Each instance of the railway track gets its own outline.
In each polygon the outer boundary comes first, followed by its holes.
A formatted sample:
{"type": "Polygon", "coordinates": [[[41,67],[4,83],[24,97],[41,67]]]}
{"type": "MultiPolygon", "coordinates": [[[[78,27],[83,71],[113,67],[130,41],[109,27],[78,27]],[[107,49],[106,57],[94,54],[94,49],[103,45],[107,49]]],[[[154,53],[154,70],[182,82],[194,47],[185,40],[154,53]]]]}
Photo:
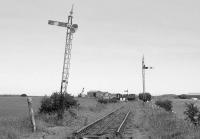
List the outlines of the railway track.
{"type": "Polygon", "coordinates": [[[129,105],[126,105],[119,108],[105,116],[90,124],[86,126],[85,126],[77,131],[76,131],[72,134],[78,139],[86,138],[87,139],[105,139],[124,138],[126,134],[126,138],[132,138],[127,136],[130,131],[128,132],[127,132],[131,126],[127,126],[129,122],[128,120],[132,119],[130,117],[130,116],[132,113],[132,112],[129,105]],[[124,130],[126,129],[127,131],[124,130]]]}

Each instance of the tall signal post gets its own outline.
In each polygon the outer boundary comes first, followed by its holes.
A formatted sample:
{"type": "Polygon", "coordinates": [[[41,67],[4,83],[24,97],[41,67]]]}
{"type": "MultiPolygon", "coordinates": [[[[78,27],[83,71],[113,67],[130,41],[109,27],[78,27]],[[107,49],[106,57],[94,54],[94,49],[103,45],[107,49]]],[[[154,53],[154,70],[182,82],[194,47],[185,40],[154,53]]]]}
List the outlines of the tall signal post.
{"type": "Polygon", "coordinates": [[[66,41],[64,55],[64,60],[63,64],[62,77],[60,91],[62,97],[61,102],[62,107],[61,110],[61,119],[64,112],[64,95],[67,94],[67,91],[69,76],[70,63],[71,55],[72,43],[73,35],[76,31],[78,29],[78,25],[77,24],[73,24],[73,4],[72,7],[66,23],[64,22],[55,21],[51,20],[48,20],[48,24],[51,25],[56,25],[62,27],[66,27],[66,41]]]}
{"type": "Polygon", "coordinates": [[[66,40],[64,56],[64,61],[63,66],[62,77],[61,84],[60,93],[64,94],[67,93],[67,90],[69,75],[70,62],[71,56],[72,42],[73,36],[73,32],[74,34],[77,29],[78,29],[78,25],[77,24],[73,24],[72,19],[73,21],[73,5],[72,8],[70,12],[70,15],[68,17],[68,21],[67,23],[63,22],[56,21],[50,20],[48,22],[49,25],[55,25],[63,27],[66,27],[67,29],[66,36],[66,40]]]}

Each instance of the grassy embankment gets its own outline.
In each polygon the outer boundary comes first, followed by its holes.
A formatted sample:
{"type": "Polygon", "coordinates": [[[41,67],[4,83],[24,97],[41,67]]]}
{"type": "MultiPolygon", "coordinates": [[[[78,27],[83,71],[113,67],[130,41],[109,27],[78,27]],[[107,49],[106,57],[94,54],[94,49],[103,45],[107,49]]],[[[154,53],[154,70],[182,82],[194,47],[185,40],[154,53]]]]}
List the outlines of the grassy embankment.
{"type": "MultiPolygon", "coordinates": [[[[52,115],[38,114],[37,112],[40,105],[40,101],[42,97],[32,97],[33,99],[33,104],[34,110],[36,114],[35,118],[36,120],[37,132],[38,134],[42,132],[43,134],[47,136],[50,134],[56,134],[58,133],[53,133],[49,129],[60,126],[61,127],[67,127],[68,132],[65,130],[66,133],[69,133],[89,123],[94,121],[104,115],[110,112],[115,109],[121,105],[123,105],[121,103],[111,104],[106,104],[108,105],[96,103],[98,102],[97,101],[93,99],[83,98],[77,98],[78,101],[80,105],[80,107],[76,108],[72,108],[65,113],[64,120],[62,121],[57,120],[57,119],[56,115],[52,115]]],[[[28,117],[28,109],[26,97],[0,97],[0,112],[1,110],[0,117],[0,139],[3,138],[13,139],[22,138],[28,138],[31,133],[31,126],[30,121],[28,117]]],[[[32,138],[36,138],[39,136],[35,136],[32,138]]],[[[59,135],[62,136],[67,136],[65,135],[59,135]]]]}
{"type": "MultiPolygon", "coordinates": [[[[183,114],[181,115],[182,117],[181,119],[176,113],[170,112],[166,112],[164,109],[156,107],[152,107],[152,103],[148,103],[144,106],[141,105],[141,113],[140,120],[137,121],[137,125],[141,130],[145,130],[145,131],[151,139],[199,139],[200,137],[200,127],[196,127],[194,126],[189,122],[184,120],[183,117],[184,117],[183,114]]],[[[180,104],[178,103],[181,108],[181,110],[184,110],[184,104],[182,103],[180,104]]],[[[177,104],[177,100],[172,100],[176,102],[174,105],[175,107],[177,104]]],[[[178,111],[181,113],[183,113],[183,112],[178,111]]]]}
{"type": "MultiPolygon", "coordinates": [[[[141,103],[139,108],[140,114],[135,126],[142,131],[146,132],[151,139],[200,139],[200,130],[198,127],[196,128],[188,122],[184,120],[183,112],[185,108],[185,102],[189,102],[193,100],[188,100],[172,99],[173,103],[173,110],[177,113],[167,112],[160,108],[154,107],[149,103],[144,106],[141,103]]],[[[36,114],[36,124],[38,129],[37,133],[43,133],[48,137],[54,134],[54,137],[66,137],[66,133],[69,133],[77,129],[94,121],[104,115],[108,113],[123,104],[120,103],[114,104],[110,104],[106,105],[97,103],[97,101],[93,99],[84,98],[77,98],[80,104],[80,108],[73,108],[65,113],[64,122],[62,123],[56,119],[56,115],[44,115],[36,114]],[[62,136],[60,133],[51,133],[51,128],[58,127],[58,124],[60,127],[64,127],[62,136]]],[[[31,133],[31,127],[30,122],[28,116],[28,110],[26,98],[22,97],[0,97],[0,139],[6,138],[11,139],[24,138],[28,138],[31,133]]],[[[37,111],[40,104],[41,97],[33,97],[33,106],[35,111],[37,111]]],[[[32,138],[39,138],[39,136],[35,136],[32,138]]]]}

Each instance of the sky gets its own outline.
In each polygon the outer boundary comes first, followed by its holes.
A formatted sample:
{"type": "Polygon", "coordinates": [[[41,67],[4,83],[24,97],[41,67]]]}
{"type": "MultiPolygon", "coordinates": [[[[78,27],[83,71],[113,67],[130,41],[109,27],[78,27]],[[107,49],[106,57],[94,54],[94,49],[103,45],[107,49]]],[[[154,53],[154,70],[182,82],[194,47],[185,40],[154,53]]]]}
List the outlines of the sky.
{"type": "Polygon", "coordinates": [[[200,92],[200,73],[200,25],[200,1],[196,0],[133,0],[58,0],[5,0],[7,1],[0,0],[0,86],[0,94],[19,94],[26,93],[30,95],[50,95],[52,92],[59,91],[60,87],[64,53],[66,28],[48,25],[48,19],[66,22],[71,7],[74,3],[74,14],[73,22],[78,24],[79,28],[74,35],[72,50],[72,55],[69,80],[68,92],[73,95],[77,95],[84,87],[86,92],[90,90],[97,90],[108,91],[112,93],[122,93],[128,89],[129,93],[133,93],[137,94],[142,92],[142,73],[141,69],[142,59],[143,54],[145,58],[145,64],[154,68],[151,70],[146,70],[146,91],[156,95],[168,93],[178,94],[194,92],[200,92]]]}

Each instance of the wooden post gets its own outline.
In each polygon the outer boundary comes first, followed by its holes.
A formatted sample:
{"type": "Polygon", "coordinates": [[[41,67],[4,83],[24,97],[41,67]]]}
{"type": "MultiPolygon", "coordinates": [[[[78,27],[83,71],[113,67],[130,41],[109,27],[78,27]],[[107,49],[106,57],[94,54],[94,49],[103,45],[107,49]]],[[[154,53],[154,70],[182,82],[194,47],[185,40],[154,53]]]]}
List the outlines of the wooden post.
{"type": "Polygon", "coordinates": [[[33,127],[33,132],[37,131],[36,130],[36,126],[35,122],[34,113],[32,106],[32,99],[33,98],[29,97],[27,99],[29,111],[30,119],[31,119],[31,123],[33,127]]]}

